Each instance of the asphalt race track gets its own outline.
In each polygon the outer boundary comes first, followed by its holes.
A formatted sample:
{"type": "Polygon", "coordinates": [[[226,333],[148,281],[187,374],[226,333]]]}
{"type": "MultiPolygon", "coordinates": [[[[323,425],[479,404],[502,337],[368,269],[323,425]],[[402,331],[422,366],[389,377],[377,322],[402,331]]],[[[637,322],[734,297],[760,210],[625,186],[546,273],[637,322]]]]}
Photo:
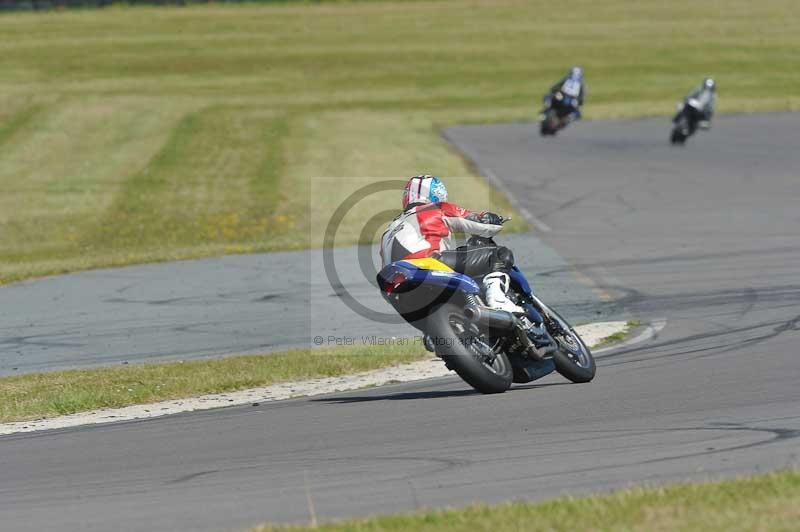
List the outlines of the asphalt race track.
{"type": "MultiPolygon", "coordinates": [[[[633,482],[664,482],[763,471],[798,463],[800,454],[800,331],[800,149],[800,115],[724,116],[682,148],[670,148],[666,119],[578,123],[554,139],[541,139],[533,124],[456,127],[446,133],[482,169],[502,180],[520,205],[534,215],[543,240],[613,299],[607,306],[647,321],[666,320],[667,326],[651,341],[602,355],[594,383],[574,386],[554,376],[499,396],[480,396],[454,378],[265,405],[231,408],[147,421],[0,438],[0,521],[7,530],[39,530],[56,526],[65,530],[229,530],[263,521],[308,521],[310,494],[319,519],[482,501],[542,498],[625,486],[633,482]]],[[[563,275],[569,265],[538,272],[541,279],[563,275]]]]}
{"type": "MultiPolygon", "coordinates": [[[[333,262],[340,281],[335,287],[328,280],[321,251],[302,251],[235,256],[84,272],[0,287],[0,376],[50,370],[144,362],[186,360],[241,353],[266,352],[310,345],[314,336],[322,337],[326,346],[344,338],[361,341],[362,337],[414,336],[415,330],[408,325],[375,321],[348,308],[338,295],[346,289],[358,303],[399,320],[390,307],[382,300],[374,284],[376,265],[360,268],[359,251],[377,262],[377,250],[346,247],[335,249],[333,262]]],[[[520,265],[536,266],[531,279],[545,301],[559,301],[558,309],[577,323],[606,319],[620,309],[600,304],[597,291],[576,280],[575,274],[555,251],[533,235],[514,235],[501,239],[515,250],[520,265]],[[556,272],[538,278],[535,271],[556,272]]]]}

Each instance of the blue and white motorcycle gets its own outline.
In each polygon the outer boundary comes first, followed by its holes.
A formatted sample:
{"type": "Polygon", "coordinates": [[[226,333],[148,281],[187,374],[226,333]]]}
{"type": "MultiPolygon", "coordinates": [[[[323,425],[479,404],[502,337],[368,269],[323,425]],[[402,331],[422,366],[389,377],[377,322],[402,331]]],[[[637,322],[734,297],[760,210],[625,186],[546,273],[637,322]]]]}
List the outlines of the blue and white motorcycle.
{"type": "Polygon", "coordinates": [[[540,125],[540,134],[543,136],[554,136],[559,131],[575,120],[580,116],[580,109],[577,96],[571,96],[560,90],[553,94],[549,94],[544,97],[543,108],[539,115],[540,125]]]}
{"type": "MultiPolygon", "coordinates": [[[[528,312],[524,315],[488,308],[484,303],[481,287],[473,278],[457,272],[434,257],[396,261],[385,266],[377,275],[378,284],[383,296],[403,318],[424,334],[426,347],[444,360],[445,365],[481,393],[501,393],[510,388],[512,382],[527,383],[547,375],[555,370],[572,382],[582,383],[591,381],[595,377],[596,365],[590,350],[565,319],[539,299],[533,292],[523,273],[515,266],[509,275],[511,283],[507,297],[528,312]],[[541,334],[533,335],[531,330],[541,322],[550,337],[543,347],[541,334]]],[[[472,237],[468,245],[494,244],[494,240],[472,237]]]]}

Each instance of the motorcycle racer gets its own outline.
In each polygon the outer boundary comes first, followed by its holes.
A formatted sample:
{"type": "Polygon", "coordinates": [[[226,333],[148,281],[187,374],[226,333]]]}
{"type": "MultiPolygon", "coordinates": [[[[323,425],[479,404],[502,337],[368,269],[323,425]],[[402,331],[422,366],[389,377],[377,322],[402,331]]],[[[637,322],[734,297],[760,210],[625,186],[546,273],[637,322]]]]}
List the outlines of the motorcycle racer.
{"type": "Polygon", "coordinates": [[[698,116],[697,127],[705,130],[710,129],[711,121],[714,112],[716,101],[716,84],[713,78],[708,77],[703,80],[702,84],[691,92],[684,100],[684,104],[678,114],[685,108],[689,108],[698,116]]]}
{"type": "Polygon", "coordinates": [[[390,223],[381,240],[381,257],[384,266],[391,262],[407,259],[433,257],[445,263],[456,271],[472,277],[482,277],[487,305],[492,308],[523,314],[524,310],[505,297],[509,286],[508,272],[515,263],[512,250],[502,246],[490,245],[474,247],[461,246],[456,248],[453,234],[460,233],[489,238],[499,233],[505,220],[495,213],[470,211],[447,201],[447,189],[439,178],[429,175],[417,175],[408,181],[404,189],[402,203],[403,211],[390,223]]]}
{"type": "Polygon", "coordinates": [[[571,122],[581,118],[581,106],[583,105],[585,96],[585,86],[582,67],[575,66],[570,69],[568,73],[550,88],[549,92],[544,97],[543,101],[545,109],[550,108],[558,93],[561,93],[562,97],[558,104],[567,106],[572,109],[568,116],[568,121],[571,122]]]}

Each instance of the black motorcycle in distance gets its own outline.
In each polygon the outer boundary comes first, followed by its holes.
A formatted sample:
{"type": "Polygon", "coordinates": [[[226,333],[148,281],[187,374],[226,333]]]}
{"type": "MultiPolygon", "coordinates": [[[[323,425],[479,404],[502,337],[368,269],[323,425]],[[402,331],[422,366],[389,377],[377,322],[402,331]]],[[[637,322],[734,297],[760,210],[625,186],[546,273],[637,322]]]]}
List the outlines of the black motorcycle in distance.
{"type": "Polygon", "coordinates": [[[577,98],[566,95],[561,91],[557,91],[552,95],[545,97],[544,107],[539,116],[540,122],[540,132],[543,137],[549,135],[554,136],[560,130],[564,128],[574,120],[574,114],[576,111],[577,98]]]}
{"type": "Polygon", "coordinates": [[[685,103],[679,105],[679,110],[673,119],[673,127],[670,138],[671,145],[684,145],[685,141],[697,131],[698,125],[703,119],[704,115],[701,103],[697,100],[693,98],[689,98],[685,103]]]}

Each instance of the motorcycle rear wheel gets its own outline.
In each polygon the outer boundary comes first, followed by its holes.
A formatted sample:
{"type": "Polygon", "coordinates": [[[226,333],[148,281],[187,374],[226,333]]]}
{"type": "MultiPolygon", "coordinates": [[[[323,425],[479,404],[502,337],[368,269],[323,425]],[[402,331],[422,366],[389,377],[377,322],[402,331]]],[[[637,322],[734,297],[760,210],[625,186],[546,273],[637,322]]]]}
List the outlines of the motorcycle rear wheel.
{"type": "Polygon", "coordinates": [[[436,353],[445,361],[446,365],[477,391],[486,394],[502,393],[509,389],[513,380],[513,368],[506,354],[501,352],[494,352],[489,344],[487,339],[472,327],[468,319],[464,316],[463,309],[457,305],[446,302],[427,318],[426,326],[428,334],[434,342],[436,353]]]}

